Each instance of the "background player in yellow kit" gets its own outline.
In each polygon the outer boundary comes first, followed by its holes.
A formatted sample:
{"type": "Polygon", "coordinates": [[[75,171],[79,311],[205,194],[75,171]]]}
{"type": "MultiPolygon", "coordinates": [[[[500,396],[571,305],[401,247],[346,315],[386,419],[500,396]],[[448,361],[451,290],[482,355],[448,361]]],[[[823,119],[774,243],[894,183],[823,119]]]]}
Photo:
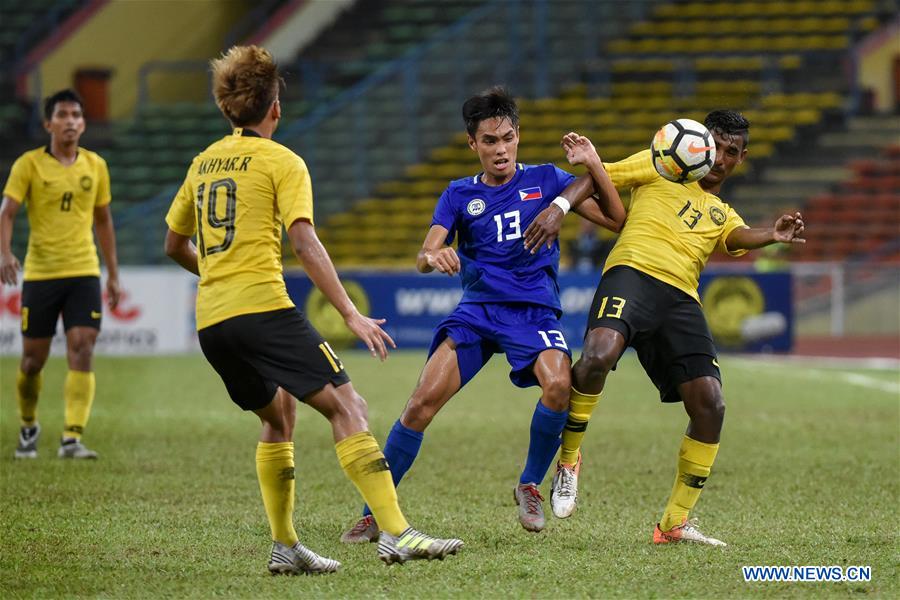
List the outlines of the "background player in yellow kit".
{"type": "Polygon", "coordinates": [[[14,163],[4,190],[0,221],[0,280],[6,285],[16,285],[20,263],[11,251],[13,224],[20,206],[25,203],[30,229],[23,278],[21,318],[23,353],[15,386],[21,425],[15,458],[35,458],[40,431],[36,409],[41,387],[41,372],[47,360],[58,318],[62,315],[66,336],[68,371],[64,385],[65,423],[58,455],[63,458],[94,459],[98,454],[82,445],[81,437],[89,418],[95,393],[95,378],[92,368],[92,356],[102,317],[100,270],[92,229],[96,230],[97,237],[107,270],[106,290],[110,307],[115,308],[119,298],[118,270],[113,223],[110,208],[110,182],[106,163],[98,154],[79,147],[79,140],[85,129],[82,100],[73,90],[64,90],[47,97],[44,106],[44,127],[50,135],[50,143],[46,146],[26,152],[14,163]]]}
{"type": "Polygon", "coordinates": [[[288,297],[282,273],[281,232],[285,227],[293,249],[311,280],[342,315],[348,328],[362,340],[373,355],[385,359],[391,339],[379,326],[385,321],[363,316],[348,297],[314,228],[311,182],[304,160],[271,138],[281,116],[279,91],[282,80],[270,52],[256,46],[232,47],[224,56],[211,62],[216,105],[235,128],[232,134],[206,148],[194,160],[167,216],[166,253],[184,268],[200,276],[197,298],[198,337],[204,355],[221,377],[233,402],[261,418],[262,430],[256,454],[257,475],[274,542],[268,567],[271,573],[324,573],[338,570],[339,562],[318,555],[301,544],[293,525],[294,487],[294,402],[279,387],[322,413],[331,423],[339,462],[373,511],[382,529],[377,552],[387,564],[415,559],[441,559],[463,547],[459,539],[435,539],[411,528],[400,510],[388,466],[376,440],[368,430],[366,403],[353,387],[339,358],[288,297]]]}
{"type": "MultiPolygon", "coordinates": [[[[748,228],[735,210],[718,198],[723,183],[747,156],[750,124],[739,112],[717,109],[704,119],[716,142],[716,162],[707,176],[698,182],[677,185],[657,174],[648,149],[613,164],[603,165],[589,140],[572,133],[562,143],[570,153],[579,153],[593,175],[604,168],[617,188],[632,188],[632,199],[623,231],[608,258],[591,309],[582,356],[573,367],[573,386],[569,419],[563,433],[560,459],[550,502],[556,516],[568,517],[575,508],[580,446],[590,415],[598,401],[607,376],[628,346],[633,347],[664,402],[682,402],[690,419],[679,453],[678,468],[674,486],[663,515],[653,532],[654,544],[688,541],[724,546],[723,542],[703,534],[688,516],[705,484],[717,452],[725,409],[716,350],[699,302],[697,289],[700,273],[715,248],[736,256],[773,243],[803,243],[804,225],[800,213],[781,216],[771,228],[748,228]]],[[[526,231],[526,244],[533,248],[555,236],[562,215],[550,206],[541,221],[526,231]]]]}

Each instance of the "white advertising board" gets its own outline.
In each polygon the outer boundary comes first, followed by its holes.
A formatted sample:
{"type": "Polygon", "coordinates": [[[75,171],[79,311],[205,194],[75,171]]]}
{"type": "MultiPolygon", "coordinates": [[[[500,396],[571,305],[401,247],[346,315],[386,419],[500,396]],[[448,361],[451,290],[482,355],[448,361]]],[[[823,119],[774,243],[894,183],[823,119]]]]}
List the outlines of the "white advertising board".
{"type": "MultiPolygon", "coordinates": [[[[148,267],[125,267],[120,270],[121,299],[116,309],[110,310],[105,300],[105,275],[101,280],[104,290],[103,320],[96,347],[96,355],[146,355],[180,353],[198,349],[195,328],[194,305],[196,289],[196,277],[178,268],[148,267]]],[[[5,356],[21,354],[20,312],[21,282],[18,287],[0,286],[0,355],[5,356]]],[[[65,354],[65,341],[61,318],[52,345],[52,353],[59,356],[65,354]]]]}

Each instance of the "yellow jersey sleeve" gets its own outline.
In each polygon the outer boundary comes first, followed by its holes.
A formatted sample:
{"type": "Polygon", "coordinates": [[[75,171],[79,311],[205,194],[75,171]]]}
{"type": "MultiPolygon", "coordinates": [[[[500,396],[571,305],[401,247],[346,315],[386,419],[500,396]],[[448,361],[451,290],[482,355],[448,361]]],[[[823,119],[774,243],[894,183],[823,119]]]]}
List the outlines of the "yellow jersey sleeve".
{"type": "Polygon", "coordinates": [[[98,181],[97,184],[97,191],[95,207],[101,207],[109,205],[111,201],[111,193],[110,178],[107,164],[105,160],[98,155],[97,174],[98,181]]]}
{"type": "Polygon", "coordinates": [[[726,243],[727,238],[735,229],[748,227],[743,220],[733,208],[725,203],[726,215],[726,221],[721,234],[718,245],[718,249],[732,256],[737,257],[745,254],[749,251],[745,249],[730,250],[727,246],[726,243]]]}
{"type": "Polygon", "coordinates": [[[650,150],[648,149],[634,154],[620,161],[612,163],[604,163],[605,168],[614,186],[619,189],[632,188],[647,184],[661,177],[657,172],[652,162],[650,150]]]}
{"type": "Polygon", "coordinates": [[[191,237],[197,232],[197,225],[194,210],[193,195],[190,190],[190,185],[187,178],[182,184],[173,200],[165,219],[166,223],[172,231],[181,235],[191,237]]]}
{"type": "Polygon", "coordinates": [[[285,230],[289,229],[296,220],[303,219],[313,222],[313,207],[311,179],[305,163],[300,157],[292,153],[286,153],[285,157],[278,163],[273,173],[273,178],[276,200],[285,230]]]}
{"type": "Polygon", "coordinates": [[[25,155],[21,155],[14,163],[11,169],[9,177],[2,194],[21,204],[25,202],[29,195],[29,189],[32,178],[32,161],[28,160],[25,155]]]}

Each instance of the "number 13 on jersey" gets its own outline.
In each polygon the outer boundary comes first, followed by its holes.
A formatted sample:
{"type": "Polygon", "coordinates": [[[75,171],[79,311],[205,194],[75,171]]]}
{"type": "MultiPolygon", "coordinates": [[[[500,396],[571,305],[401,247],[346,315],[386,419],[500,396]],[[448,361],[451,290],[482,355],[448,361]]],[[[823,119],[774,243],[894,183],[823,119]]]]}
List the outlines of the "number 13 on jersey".
{"type": "Polygon", "coordinates": [[[618,319],[621,318],[622,311],[627,301],[626,299],[614,296],[612,297],[604,297],[602,298],[599,310],[595,318],[609,317],[618,319]],[[607,307],[610,310],[607,312],[607,307]]]}

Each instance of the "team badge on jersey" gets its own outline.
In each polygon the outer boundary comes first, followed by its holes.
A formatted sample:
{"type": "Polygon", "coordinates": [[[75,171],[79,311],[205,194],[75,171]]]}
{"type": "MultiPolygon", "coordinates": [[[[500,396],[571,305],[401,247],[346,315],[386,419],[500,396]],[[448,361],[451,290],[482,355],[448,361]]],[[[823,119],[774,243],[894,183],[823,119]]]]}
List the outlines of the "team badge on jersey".
{"type": "Polygon", "coordinates": [[[543,197],[540,187],[533,187],[524,189],[518,191],[521,201],[526,201],[540,199],[543,197]]]}
{"type": "Polygon", "coordinates": [[[85,191],[89,191],[92,186],[92,177],[85,175],[80,178],[80,184],[81,188],[85,191]]]}
{"type": "Polygon", "coordinates": [[[485,209],[485,202],[481,199],[476,198],[470,201],[467,206],[467,212],[473,216],[477,216],[483,213],[485,209]]]}
{"type": "Polygon", "coordinates": [[[709,208],[709,213],[710,217],[714,223],[718,226],[720,226],[724,224],[726,220],[726,214],[719,208],[714,206],[709,208]]]}

